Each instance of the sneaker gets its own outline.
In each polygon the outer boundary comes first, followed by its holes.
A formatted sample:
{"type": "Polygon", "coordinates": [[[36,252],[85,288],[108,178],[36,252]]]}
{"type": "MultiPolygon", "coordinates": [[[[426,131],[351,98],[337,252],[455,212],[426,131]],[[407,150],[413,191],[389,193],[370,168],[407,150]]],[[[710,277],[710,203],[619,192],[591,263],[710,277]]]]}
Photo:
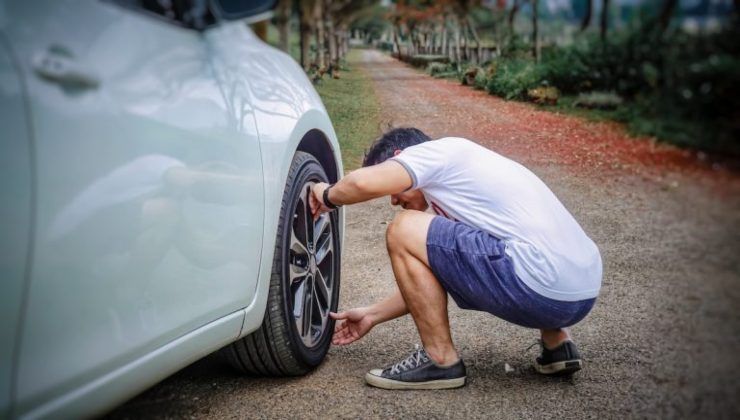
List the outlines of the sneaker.
{"type": "Polygon", "coordinates": [[[566,340],[557,347],[551,350],[546,348],[542,342],[540,342],[542,349],[541,356],[536,358],[535,368],[539,373],[547,375],[569,375],[581,369],[582,367],[582,361],[575,344],[571,340],[566,340]]]}
{"type": "Polygon", "coordinates": [[[433,361],[422,347],[418,346],[416,350],[405,359],[385,369],[372,369],[365,376],[366,381],[369,385],[385,389],[441,389],[456,388],[465,385],[466,379],[466,370],[462,359],[450,367],[441,367],[433,361]]]}

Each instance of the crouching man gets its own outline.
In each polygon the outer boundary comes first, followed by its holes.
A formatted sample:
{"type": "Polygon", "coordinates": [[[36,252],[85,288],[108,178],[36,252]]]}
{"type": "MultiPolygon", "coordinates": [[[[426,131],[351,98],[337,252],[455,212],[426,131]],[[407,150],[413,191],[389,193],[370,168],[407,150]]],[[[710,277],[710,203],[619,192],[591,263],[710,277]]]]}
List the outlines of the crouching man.
{"type": "Polygon", "coordinates": [[[363,337],[374,325],[411,313],[423,345],[406,358],[384,369],[372,369],[366,376],[366,381],[373,386],[390,389],[435,389],[459,387],[466,383],[465,366],[452,343],[447,310],[447,294],[462,308],[485,311],[514,324],[540,330],[542,350],[534,365],[541,374],[569,374],[582,368],[582,361],[567,329],[583,319],[593,307],[601,285],[602,265],[598,248],[548,187],[527,168],[494,152],[463,138],[444,138],[432,141],[418,129],[400,128],[388,132],[372,145],[361,169],[351,173],[334,185],[319,183],[314,186],[310,201],[314,216],[341,206],[390,195],[392,204],[404,207],[387,228],[387,247],[398,288],[392,295],[368,307],[357,308],[330,315],[337,320],[333,341],[337,345],[348,344],[363,337]],[[430,206],[436,215],[424,212],[430,206]]]}

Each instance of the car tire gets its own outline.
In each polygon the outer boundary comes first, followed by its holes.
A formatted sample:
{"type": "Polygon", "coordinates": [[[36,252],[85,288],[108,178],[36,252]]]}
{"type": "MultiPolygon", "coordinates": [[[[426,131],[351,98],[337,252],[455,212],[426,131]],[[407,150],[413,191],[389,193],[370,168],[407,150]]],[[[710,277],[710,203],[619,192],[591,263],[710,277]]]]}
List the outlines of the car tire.
{"type": "Polygon", "coordinates": [[[322,362],[329,348],[335,322],[328,316],[328,311],[336,311],[340,284],[340,250],[338,218],[336,211],[322,215],[316,222],[311,219],[308,203],[311,185],[318,182],[327,182],[328,178],[323,168],[312,155],[298,151],[295,155],[290,168],[282,200],[266,309],[262,325],[259,329],[221,350],[228,361],[239,370],[248,374],[268,376],[290,376],[306,374],[322,362]]]}

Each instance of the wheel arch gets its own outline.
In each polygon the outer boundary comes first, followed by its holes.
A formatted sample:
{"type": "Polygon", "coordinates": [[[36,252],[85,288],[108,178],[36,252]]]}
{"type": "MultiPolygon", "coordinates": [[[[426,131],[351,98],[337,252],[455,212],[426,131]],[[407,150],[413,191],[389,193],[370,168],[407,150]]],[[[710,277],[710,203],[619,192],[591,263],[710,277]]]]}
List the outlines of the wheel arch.
{"type": "Polygon", "coordinates": [[[327,136],[321,131],[317,129],[311,129],[304,135],[297,146],[296,151],[302,151],[313,155],[319,162],[326,172],[331,183],[337,182],[340,177],[339,173],[339,169],[333,152],[333,148],[327,136]]]}

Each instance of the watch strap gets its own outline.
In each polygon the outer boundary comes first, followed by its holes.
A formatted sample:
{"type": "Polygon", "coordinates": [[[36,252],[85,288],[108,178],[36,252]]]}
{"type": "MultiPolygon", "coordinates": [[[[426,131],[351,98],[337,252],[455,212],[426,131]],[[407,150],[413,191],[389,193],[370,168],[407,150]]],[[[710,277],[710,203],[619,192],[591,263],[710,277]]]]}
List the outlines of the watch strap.
{"type": "Polygon", "coordinates": [[[331,209],[336,209],[341,206],[339,206],[331,202],[329,198],[329,191],[333,186],[333,184],[332,184],[324,190],[322,198],[323,202],[325,206],[331,209]]]}

